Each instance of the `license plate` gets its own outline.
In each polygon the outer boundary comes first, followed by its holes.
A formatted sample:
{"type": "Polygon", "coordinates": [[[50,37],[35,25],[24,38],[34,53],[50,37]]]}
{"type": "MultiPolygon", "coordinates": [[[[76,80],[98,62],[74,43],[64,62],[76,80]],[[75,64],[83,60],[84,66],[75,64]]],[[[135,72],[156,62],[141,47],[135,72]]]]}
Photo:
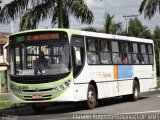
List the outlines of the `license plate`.
{"type": "Polygon", "coordinates": [[[32,95],[32,98],[35,99],[39,99],[43,98],[42,95],[36,94],[32,95]]]}

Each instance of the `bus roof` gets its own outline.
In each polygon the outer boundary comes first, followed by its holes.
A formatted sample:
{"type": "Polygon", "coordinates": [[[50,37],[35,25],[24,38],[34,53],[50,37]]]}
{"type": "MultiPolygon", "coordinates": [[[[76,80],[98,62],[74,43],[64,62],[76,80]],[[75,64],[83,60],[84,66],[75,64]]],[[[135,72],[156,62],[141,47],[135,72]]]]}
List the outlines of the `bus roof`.
{"type": "Polygon", "coordinates": [[[17,35],[25,33],[35,32],[46,31],[64,31],[71,34],[80,35],[94,37],[101,38],[105,38],[112,39],[115,40],[113,39],[120,40],[137,42],[152,43],[153,43],[153,40],[149,39],[148,39],[133,37],[118,35],[108,34],[95,32],[85,31],[80,30],[76,29],[66,29],[58,28],[54,28],[52,29],[37,29],[24,31],[15,33],[14,32],[11,36],[17,35]]]}

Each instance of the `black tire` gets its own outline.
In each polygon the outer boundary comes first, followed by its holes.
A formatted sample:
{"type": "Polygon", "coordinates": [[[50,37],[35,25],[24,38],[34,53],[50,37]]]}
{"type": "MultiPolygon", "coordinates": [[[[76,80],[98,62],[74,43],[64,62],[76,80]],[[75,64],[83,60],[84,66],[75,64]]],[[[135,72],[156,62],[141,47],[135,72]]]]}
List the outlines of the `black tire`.
{"type": "Polygon", "coordinates": [[[37,106],[34,104],[33,103],[32,107],[36,114],[41,114],[45,113],[46,107],[44,106],[37,106]]]}
{"type": "Polygon", "coordinates": [[[133,86],[133,94],[131,96],[131,100],[133,101],[137,101],[139,98],[140,89],[138,84],[137,81],[134,81],[133,86]]]}
{"type": "Polygon", "coordinates": [[[89,84],[87,94],[87,108],[90,109],[94,109],[96,107],[97,103],[97,94],[95,89],[93,85],[91,84],[89,84]]]}

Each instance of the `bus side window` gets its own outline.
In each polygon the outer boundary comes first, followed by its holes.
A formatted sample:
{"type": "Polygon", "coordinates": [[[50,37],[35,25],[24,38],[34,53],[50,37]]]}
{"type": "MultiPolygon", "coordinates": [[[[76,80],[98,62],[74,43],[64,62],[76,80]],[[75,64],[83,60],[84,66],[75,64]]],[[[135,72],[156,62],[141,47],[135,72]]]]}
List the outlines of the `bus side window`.
{"type": "Polygon", "coordinates": [[[87,52],[87,60],[88,64],[99,64],[100,63],[99,58],[99,54],[95,52],[87,52]]]}
{"type": "Polygon", "coordinates": [[[145,64],[149,64],[149,61],[147,51],[148,51],[147,48],[146,44],[141,44],[141,52],[143,57],[144,63],[145,64]]]}
{"type": "Polygon", "coordinates": [[[80,72],[84,65],[85,57],[84,42],[84,38],[80,36],[73,36],[71,42],[71,46],[72,58],[73,72],[74,77],[76,77],[79,73],[80,75],[80,72]]]}
{"type": "Polygon", "coordinates": [[[149,56],[149,64],[153,64],[154,62],[153,49],[152,45],[150,43],[147,48],[149,56]]]}

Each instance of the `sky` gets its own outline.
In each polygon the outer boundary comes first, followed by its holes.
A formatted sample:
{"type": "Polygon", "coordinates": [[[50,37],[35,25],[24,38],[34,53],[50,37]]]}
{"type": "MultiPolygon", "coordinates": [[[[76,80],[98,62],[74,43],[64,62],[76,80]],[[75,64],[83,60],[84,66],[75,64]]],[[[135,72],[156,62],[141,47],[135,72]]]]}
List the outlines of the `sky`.
{"type": "MultiPolygon", "coordinates": [[[[137,14],[138,15],[138,19],[141,20],[142,24],[148,26],[148,28],[152,31],[153,31],[156,25],[160,26],[160,21],[159,23],[160,17],[160,15],[157,11],[157,13],[151,20],[145,19],[144,20],[144,16],[139,14],[138,10],[142,0],[100,0],[85,0],[90,10],[93,12],[94,16],[94,20],[93,24],[90,25],[82,24],[78,21],[72,16],[70,16],[70,27],[73,28],[79,29],[84,27],[93,26],[98,28],[102,28],[104,23],[104,14],[105,12],[110,13],[110,14],[115,16],[114,19],[115,22],[121,22],[123,26],[124,29],[125,27],[125,20],[123,16],[126,15],[133,15],[137,14]]],[[[0,32],[17,32],[19,28],[19,24],[18,26],[19,20],[18,20],[13,23],[13,27],[12,28],[10,23],[9,25],[4,25],[0,24],[0,32]]],[[[50,28],[50,20],[46,20],[45,22],[40,23],[39,27],[37,28],[50,28]]],[[[1,6],[11,1],[13,0],[2,0],[2,2],[1,6]]]]}

